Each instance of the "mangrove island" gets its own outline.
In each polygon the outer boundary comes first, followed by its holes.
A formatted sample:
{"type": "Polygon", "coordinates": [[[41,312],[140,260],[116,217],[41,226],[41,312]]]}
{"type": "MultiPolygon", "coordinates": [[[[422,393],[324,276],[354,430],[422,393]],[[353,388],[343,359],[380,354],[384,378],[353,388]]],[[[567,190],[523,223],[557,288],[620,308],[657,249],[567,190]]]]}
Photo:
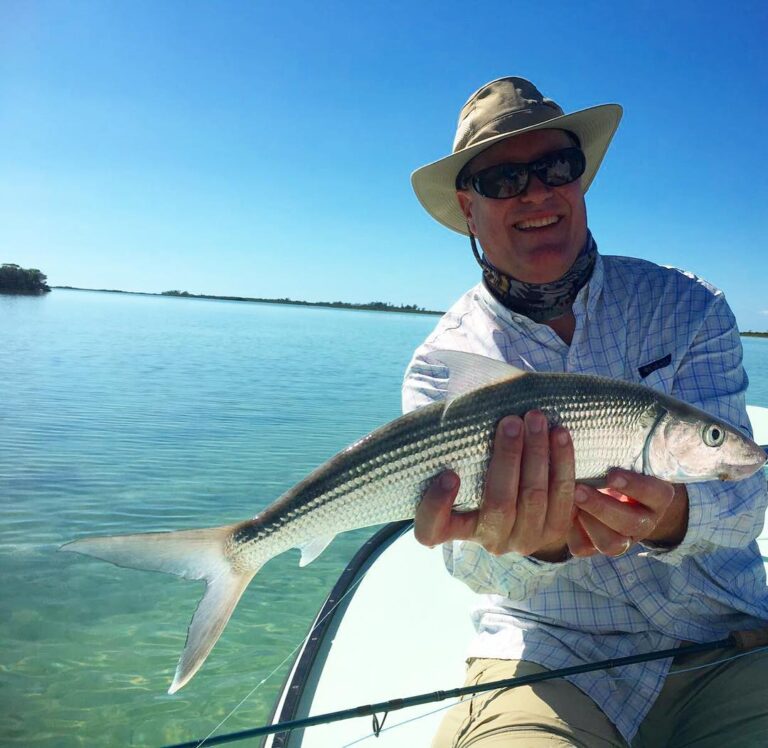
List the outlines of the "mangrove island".
{"type": "Polygon", "coordinates": [[[49,292],[51,288],[46,284],[47,278],[38,268],[26,269],[11,263],[5,263],[0,266],[0,293],[15,294],[41,294],[49,292]]]}

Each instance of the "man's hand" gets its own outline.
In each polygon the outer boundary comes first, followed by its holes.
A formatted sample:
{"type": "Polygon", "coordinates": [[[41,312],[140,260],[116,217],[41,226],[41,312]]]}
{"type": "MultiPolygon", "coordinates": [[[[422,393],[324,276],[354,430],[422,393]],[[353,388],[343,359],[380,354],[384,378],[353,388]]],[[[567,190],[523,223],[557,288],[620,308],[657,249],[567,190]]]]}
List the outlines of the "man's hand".
{"type": "Polygon", "coordinates": [[[608,476],[609,488],[599,490],[575,483],[573,446],[567,431],[559,426],[548,431],[546,419],[539,411],[531,411],[522,419],[513,415],[502,420],[497,430],[487,475],[483,499],[479,508],[470,512],[452,512],[452,506],[459,489],[459,477],[451,471],[444,472],[430,485],[416,511],[415,536],[420,543],[432,546],[452,539],[473,540],[495,555],[513,552],[548,561],[562,560],[568,551],[575,556],[585,557],[600,553],[611,556],[621,556],[636,542],[643,541],[664,546],[674,546],[682,541],[687,530],[688,500],[685,485],[674,485],[652,477],[615,468],[608,476]]]}
{"type": "MultiPolygon", "coordinates": [[[[577,520],[589,541],[601,552],[611,555],[621,555],[615,551],[618,543],[625,543],[621,553],[626,552],[634,542],[644,541],[663,546],[674,546],[682,542],[687,530],[688,518],[688,495],[684,485],[668,483],[656,478],[618,469],[614,469],[608,475],[608,488],[599,490],[583,485],[576,486],[575,501],[578,508],[577,520]]],[[[574,539],[574,545],[578,551],[578,539],[574,539]]],[[[571,552],[578,555],[572,546],[571,552]]]]}
{"type": "Polygon", "coordinates": [[[531,411],[522,419],[516,416],[505,417],[499,424],[487,473],[483,500],[477,510],[463,513],[452,512],[452,505],[459,490],[459,477],[447,470],[430,485],[416,511],[414,530],[418,541],[430,547],[452,539],[473,540],[495,555],[513,552],[547,561],[558,561],[567,554],[569,534],[573,534],[575,460],[571,439],[566,429],[558,426],[549,431],[545,415],[538,411],[531,411]]]}

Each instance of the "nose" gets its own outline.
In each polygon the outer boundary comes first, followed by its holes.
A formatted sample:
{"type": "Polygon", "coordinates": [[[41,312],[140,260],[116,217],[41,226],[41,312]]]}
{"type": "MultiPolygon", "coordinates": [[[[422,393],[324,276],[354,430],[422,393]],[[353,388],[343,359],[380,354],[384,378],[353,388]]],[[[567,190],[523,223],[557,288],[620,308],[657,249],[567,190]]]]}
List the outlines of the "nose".
{"type": "Polygon", "coordinates": [[[551,197],[553,189],[545,184],[534,172],[529,177],[528,185],[523,193],[521,193],[520,198],[523,202],[527,202],[535,204],[543,203],[551,197]]]}

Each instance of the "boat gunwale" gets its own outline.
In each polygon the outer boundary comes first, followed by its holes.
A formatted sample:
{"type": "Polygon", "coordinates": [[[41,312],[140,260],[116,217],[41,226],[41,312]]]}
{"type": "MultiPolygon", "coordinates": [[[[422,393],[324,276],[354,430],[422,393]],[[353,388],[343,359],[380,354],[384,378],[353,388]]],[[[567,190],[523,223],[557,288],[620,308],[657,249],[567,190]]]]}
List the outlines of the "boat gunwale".
{"type": "MultiPolygon", "coordinates": [[[[314,693],[322,669],[314,668],[321,658],[327,658],[332,641],[327,638],[336,631],[354,595],[354,584],[387,548],[413,524],[413,520],[407,519],[387,524],[370,537],[356,552],[336,581],[313,623],[308,637],[294,659],[273,706],[268,723],[273,724],[295,720],[299,717],[299,710],[306,697],[314,693]],[[310,682],[314,676],[315,684],[310,682]]],[[[266,736],[262,739],[259,748],[290,748],[292,733],[299,739],[304,732],[300,730],[282,732],[266,736]]]]}

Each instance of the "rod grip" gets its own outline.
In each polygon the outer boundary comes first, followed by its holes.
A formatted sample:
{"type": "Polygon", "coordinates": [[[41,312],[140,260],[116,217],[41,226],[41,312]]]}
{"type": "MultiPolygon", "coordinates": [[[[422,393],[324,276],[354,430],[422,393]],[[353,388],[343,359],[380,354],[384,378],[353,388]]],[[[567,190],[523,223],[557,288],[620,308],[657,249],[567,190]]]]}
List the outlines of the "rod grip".
{"type": "Polygon", "coordinates": [[[730,636],[736,646],[740,650],[749,650],[757,647],[768,646],[768,628],[757,629],[732,632],[730,636]]]}

